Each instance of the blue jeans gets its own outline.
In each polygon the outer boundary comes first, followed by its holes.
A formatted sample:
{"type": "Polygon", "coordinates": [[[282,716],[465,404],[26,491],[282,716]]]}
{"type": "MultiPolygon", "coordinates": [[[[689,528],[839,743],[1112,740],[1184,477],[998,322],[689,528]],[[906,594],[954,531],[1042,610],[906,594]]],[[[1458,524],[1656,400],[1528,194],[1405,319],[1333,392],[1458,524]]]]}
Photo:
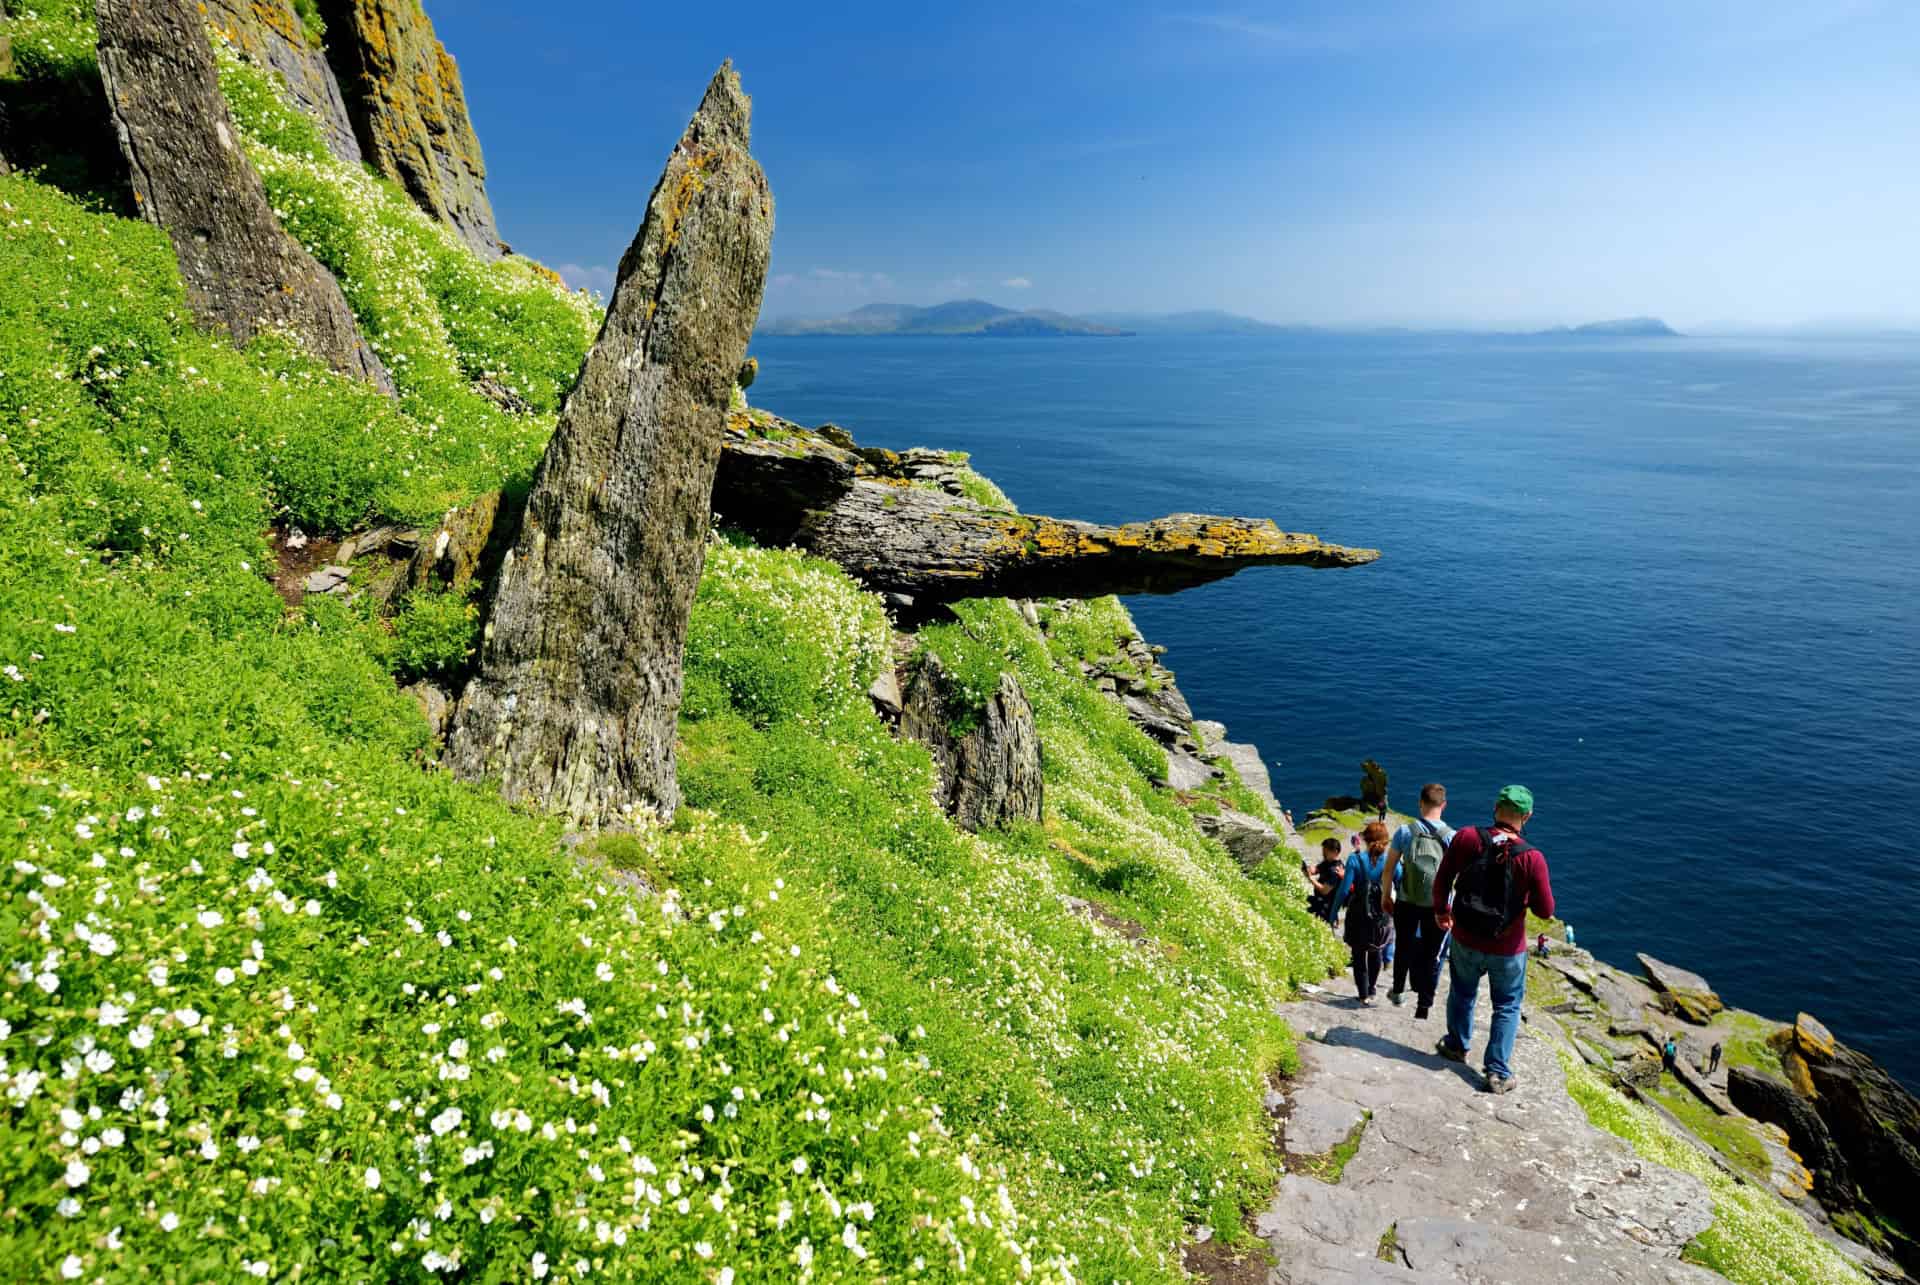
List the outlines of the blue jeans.
{"type": "Polygon", "coordinates": [[[1484,1067],[1488,1076],[1512,1076],[1511,1063],[1525,990],[1527,955],[1492,955],[1466,947],[1455,939],[1450,946],[1451,987],[1447,1003],[1448,1037],[1453,1046],[1465,1052],[1471,1045],[1478,989],[1481,978],[1486,977],[1493,1007],[1484,1067]]]}

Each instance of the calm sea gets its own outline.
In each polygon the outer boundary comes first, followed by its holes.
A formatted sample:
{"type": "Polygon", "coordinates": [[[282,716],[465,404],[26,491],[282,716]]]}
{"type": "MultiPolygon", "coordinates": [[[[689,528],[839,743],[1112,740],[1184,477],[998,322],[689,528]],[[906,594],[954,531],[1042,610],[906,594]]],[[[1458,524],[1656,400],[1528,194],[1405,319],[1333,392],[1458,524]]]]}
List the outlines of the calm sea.
{"type": "Polygon", "coordinates": [[[756,402],[802,422],[836,421],[872,445],[962,448],[1027,511],[1116,522],[1182,511],[1271,516],[1282,526],[1385,551],[1378,564],[1352,571],[1260,569],[1188,593],[1129,601],[1144,634],[1163,645],[1195,709],[1263,748],[1281,798],[1299,815],[1329,794],[1357,792],[1360,760],[1376,756],[1389,771],[1395,805],[1410,807],[1422,780],[1446,782],[1456,825],[1481,820],[1503,782],[1527,783],[1539,802],[1532,834],[1550,860],[1562,914],[1599,955],[1630,969],[1639,950],[1703,973],[1730,1003],[1787,1019],[1802,1008],[1919,1085],[1920,877],[1920,344],[1260,337],[1055,340],[758,338],[756,402]]]}

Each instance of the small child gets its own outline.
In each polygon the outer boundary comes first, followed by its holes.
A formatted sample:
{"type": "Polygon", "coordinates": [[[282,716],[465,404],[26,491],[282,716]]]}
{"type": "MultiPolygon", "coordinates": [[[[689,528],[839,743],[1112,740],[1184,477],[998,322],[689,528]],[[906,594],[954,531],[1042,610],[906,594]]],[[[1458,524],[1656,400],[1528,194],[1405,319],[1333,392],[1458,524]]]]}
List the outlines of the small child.
{"type": "Polygon", "coordinates": [[[1333,895],[1344,877],[1345,871],[1341,859],[1341,846],[1336,838],[1329,837],[1322,842],[1322,858],[1317,867],[1310,868],[1304,860],[1300,866],[1313,891],[1308,900],[1308,908],[1311,913],[1331,924],[1335,921],[1336,909],[1332,903],[1333,895]]]}

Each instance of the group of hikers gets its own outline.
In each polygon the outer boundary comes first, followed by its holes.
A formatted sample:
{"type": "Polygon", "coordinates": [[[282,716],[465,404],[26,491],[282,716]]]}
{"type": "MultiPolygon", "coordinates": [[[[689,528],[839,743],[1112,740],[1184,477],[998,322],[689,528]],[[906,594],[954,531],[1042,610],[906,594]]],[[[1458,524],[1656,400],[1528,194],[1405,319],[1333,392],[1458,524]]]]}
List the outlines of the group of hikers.
{"type": "Polygon", "coordinates": [[[1525,988],[1528,949],[1527,912],[1552,919],[1555,907],[1546,859],[1523,835],[1535,807],[1531,791],[1512,784],[1498,792],[1492,823],[1454,831],[1442,819],[1448,796],[1441,784],[1427,784],[1420,790],[1420,817],[1390,832],[1383,820],[1370,820],[1354,838],[1354,850],[1343,859],[1339,839],[1326,838],[1318,867],[1301,866],[1314,890],[1309,907],[1332,924],[1345,908],[1344,930],[1360,1004],[1373,1007],[1383,962],[1392,961],[1391,1002],[1403,1005],[1411,988],[1417,1020],[1429,1018],[1443,959],[1451,970],[1445,1032],[1436,1049],[1448,1061],[1464,1063],[1471,1043],[1480,980],[1487,981],[1493,1011],[1484,1068],[1487,1091],[1508,1093],[1514,1085],[1513,1054],[1525,988]]]}

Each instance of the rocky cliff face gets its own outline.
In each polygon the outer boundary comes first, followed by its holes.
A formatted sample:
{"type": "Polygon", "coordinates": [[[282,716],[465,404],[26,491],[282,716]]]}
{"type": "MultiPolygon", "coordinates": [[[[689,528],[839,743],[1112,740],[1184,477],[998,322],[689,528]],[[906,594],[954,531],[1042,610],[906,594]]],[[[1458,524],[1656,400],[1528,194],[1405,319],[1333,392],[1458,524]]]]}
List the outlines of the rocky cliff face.
{"type": "Polygon", "coordinates": [[[327,47],[363,157],[384,175],[399,183],[423,209],[453,227],[476,253],[491,260],[504,252],[485,188],[485,164],[468,112],[458,70],[417,0],[322,0],[320,8],[327,26],[327,47]]]}
{"type": "Polygon", "coordinates": [[[199,323],[227,331],[242,346],[262,329],[288,329],[331,368],[393,391],[385,369],[361,337],[341,290],[328,272],[281,228],[229,116],[199,11],[184,0],[97,0],[99,67],[139,211],[167,232],[178,257],[190,307],[199,323]]]}
{"type": "Polygon", "coordinates": [[[1377,559],[1377,551],[1326,544],[1314,536],[1280,530],[1271,520],[1184,514],[1114,527],[1026,514],[980,502],[939,483],[938,466],[914,454],[859,447],[839,429],[808,430],[761,412],[736,412],[729,418],[725,456],[716,480],[713,510],[764,543],[797,545],[837,562],[871,589],[909,599],[918,608],[969,598],[1090,598],[1116,594],[1176,592],[1261,565],[1357,566],[1377,559]]]}
{"type": "Polygon", "coordinates": [[[507,799],[529,801],[591,824],[617,819],[639,806],[670,816],[678,802],[673,752],[688,614],[704,561],[711,491],[728,401],[759,306],[769,257],[773,210],[764,175],[749,154],[749,104],[730,65],[721,69],[668,162],[620,271],[602,333],[589,353],[535,476],[518,534],[498,576],[478,669],[454,717],[446,759],[461,777],[496,779],[507,799]]]}
{"type": "Polygon", "coordinates": [[[208,23],[244,57],[275,72],[284,81],[291,101],[315,120],[330,151],[338,158],[358,165],[364,159],[339,84],[323,50],[319,33],[308,27],[289,0],[204,0],[202,6],[208,23]]]}

